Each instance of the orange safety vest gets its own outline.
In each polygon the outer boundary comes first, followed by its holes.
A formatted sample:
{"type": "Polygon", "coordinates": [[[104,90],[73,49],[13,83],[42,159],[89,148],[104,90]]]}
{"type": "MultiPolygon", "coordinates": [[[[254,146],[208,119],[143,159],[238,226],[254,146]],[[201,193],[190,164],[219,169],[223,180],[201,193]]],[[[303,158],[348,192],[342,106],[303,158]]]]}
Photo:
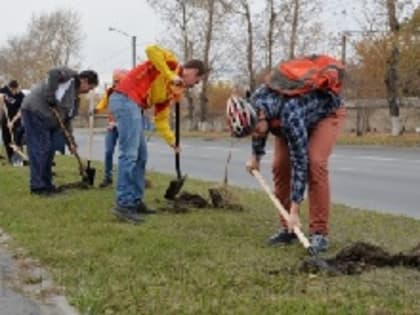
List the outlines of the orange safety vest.
{"type": "MultiPolygon", "coordinates": [[[[129,72],[118,84],[114,90],[125,95],[128,97],[140,107],[146,109],[152,106],[158,104],[148,104],[148,94],[151,86],[153,82],[157,77],[160,73],[154,66],[151,61],[145,61],[129,72]]],[[[170,70],[175,71],[179,66],[178,62],[172,61],[167,61],[167,64],[170,70]]]]}

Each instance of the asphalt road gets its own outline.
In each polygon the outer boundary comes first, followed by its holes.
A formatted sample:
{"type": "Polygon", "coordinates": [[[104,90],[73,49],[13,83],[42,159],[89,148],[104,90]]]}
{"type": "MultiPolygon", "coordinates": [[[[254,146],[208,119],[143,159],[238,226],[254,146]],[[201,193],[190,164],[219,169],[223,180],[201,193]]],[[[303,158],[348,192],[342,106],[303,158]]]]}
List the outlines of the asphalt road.
{"type": "MultiPolygon", "coordinates": [[[[400,214],[420,219],[420,149],[414,149],[337,146],[330,160],[330,173],[333,201],[357,208],[369,209],[387,213],[400,214]]],[[[229,140],[219,140],[207,141],[203,139],[190,139],[182,139],[181,166],[182,171],[190,177],[208,180],[221,181],[224,173],[224,166],[229,150],[232,149],[232,158],[229,168],[229,183],[236,185],[257,188],[259,184],[245,171],[244,164],[250,153],[250,144],[246,142],[235,142],[232,148],[229,140]]],[[[173,153],[167,145],[154,134],[148,142],[149,154],[148,169],[175,174],[173,153]]],[[[94,138],[93,159],[103,160],[104,134],[97,133],[94,138]]],[[[80,130],[75,133],[82,156],[87,157],[87,136],[85,132],[80,130]]],[[[270,180],[272,150],[269,144],[266,157],[262,161],[262,173],[270,180]]]]}

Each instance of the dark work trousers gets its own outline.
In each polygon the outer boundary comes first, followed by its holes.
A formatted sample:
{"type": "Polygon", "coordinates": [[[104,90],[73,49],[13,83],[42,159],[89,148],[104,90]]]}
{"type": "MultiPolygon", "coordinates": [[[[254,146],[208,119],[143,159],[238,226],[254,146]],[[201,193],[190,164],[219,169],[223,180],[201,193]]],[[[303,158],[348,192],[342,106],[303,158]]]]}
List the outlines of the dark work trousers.
{"type": "Polygon", "coordinates": [[[53,188],[52,179],[52,164],[55,150],[54,149],[53,140],[54,130],[48,128],[48,122],[40,115],[34,112],[23,110],[22,113],[23,122],[25,130],[29,162],[30,170],[30,187],[31,191],[49,190],[53,188]]]}

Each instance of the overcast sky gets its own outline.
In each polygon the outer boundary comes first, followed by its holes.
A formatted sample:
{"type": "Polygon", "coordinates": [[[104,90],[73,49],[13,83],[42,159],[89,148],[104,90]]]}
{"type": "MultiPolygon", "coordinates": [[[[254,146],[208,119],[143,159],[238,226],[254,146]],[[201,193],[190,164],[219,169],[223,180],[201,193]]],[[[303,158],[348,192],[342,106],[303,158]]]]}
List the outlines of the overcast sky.
{"type": "Polygon", "coordinates": [[[81,54],[83,68],[92,68],[100,72],[102,81],[108,81],[113,68],[131,67],[131,39],[118,33],[108,31],[109,26],[115,27],[138,37],[138,58],[144,58],[144,44],[154,42],[162,29],[161,21],[152,10],[145,0],[119,0],[115,1],[101,0],[16,0],[7,2],[7,9],[6,4],[2,4],[0,11],[0,46],[4,45],[7,38],[25,32],[28,23],[33,13],[47,12],[59,8],[70,8],[76,10],[81,16],[83,29],[85,37],[81,54]]]}
{"type": "MultiPolygon", "coordinates": [[[[16,0],[9,1],[4,0],[0,12],[0,47],[10,37],[24,32],[32,14],[50,11],[59,8],[70,8],[77,11],[81,15],[82,21],[82,27],[85,34],[85,38],[81,54],[82,68],[91,68],[97,70],[101,77],[101,81],[109,81],[113,68],[131,67],[131,39],[120,34],[108,31],[109,26],[115,27],[138,37],[138,59],[144,59],[144,44],[155,42],[164,28],[159,17],[144,0],[117,0],[113,1],[105,0],[16,0]]],[[[324,14],[320,18],[325,24],[327,30],[338,32],[345,29],[357,29],[361,20],[359,8],[355,8],[354,0],[325,0],[324,14]],[[349,13],[345,17],[341,14],[344,9],[349,13]]],[[[261,3],[260,0],[255,0],[254,3],[261,3]]]]}

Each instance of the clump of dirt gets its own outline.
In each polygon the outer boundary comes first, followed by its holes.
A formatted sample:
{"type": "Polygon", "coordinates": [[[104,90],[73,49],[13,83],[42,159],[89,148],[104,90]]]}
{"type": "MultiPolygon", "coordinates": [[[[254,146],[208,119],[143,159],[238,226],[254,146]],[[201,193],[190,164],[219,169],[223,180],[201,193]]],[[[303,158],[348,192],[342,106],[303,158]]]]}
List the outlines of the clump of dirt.
{"type": "Polygon", "coordinates": [[[201,209],[206,208],[227,209],[225,210],[243,211],[244,209],[242,205],[237,201],[238,199],[231,191],[226,185],[214,188],[211,188],[208,190],[211,201],[210,202],[199,194],[184,191],[177,197],[173,200],[166,200],[166,204],[162,207],[158,208],[162,211],[178,213],[184,213],[188,212],[190,208],[196,208],[201,209]]]}
{"type": "MultiPolygon", "coordinates": [[[[186,213],[190,211],[190,208],[205,208],[209,206],[208,201],[199,195],[197,194],[186,192],[184,191],[177,197],[173,200],[166,200],[165,205],[159,208],[159,210],[165,212],[169,212],[178,214],[182,213],[186,213]]],[[[157,200],[159,203],[161,201],[157,200]]]]}
{"type": "Polygon", "coordinates": [[[166,204],[163,206],[158,208],[158,210],[164,212],[168,212],[178,214],[186,213],[190,211],[190,209],[184,205],[183,205],[175,200],[173,201],[166,201],[166,204]]]}
{"type": "Polygon", "coordinates": [[[153,188],[153,185],[151,179],[147,178],[145,180],[145,188],[148,189],[153,188]]]}
{"type": "Polygon", "coordinates": [[[242,211],[244,210],[243,206],[239,202],[238,198],[230,188],[226,184],[221,186],[208,189],[209,194],[213,207],[217,208],[230,210],[237,211],[242,211]]]}
{"type": "MultiPolygon", "coordinates": [[[[340,251],[335,257],[324,260],[328,266],[328,269],[333,270],[335,274],[356,275],[376,267],[389,267],[402,266],[420,269],[420,244],[408,252],[404,253],[400,253],[393,255],[389,253],[380,247],[362,242],[356,242],[340,251]]],[[[307,272],[314,272],[321,271],[313,263],[311,259],[306,259],[300,267],[300,271],[307,272]]]]}
{"type": "Polygon", "coordinates": [[[88,183],[81,181],[77,182],[64,184],[57,186],[57,189],[61,191],[67,190],[70,189],[76,189],[87,190],[93,187],[88,184],[88,183]]]}
{"type": "Polygon", "coordinates": [[[188,206],[196,208],[205,208],[209,206],[209,205],[208,201],[198,194],[191,193],[184,191],[174,200],[179,203],[188,206]]]}

